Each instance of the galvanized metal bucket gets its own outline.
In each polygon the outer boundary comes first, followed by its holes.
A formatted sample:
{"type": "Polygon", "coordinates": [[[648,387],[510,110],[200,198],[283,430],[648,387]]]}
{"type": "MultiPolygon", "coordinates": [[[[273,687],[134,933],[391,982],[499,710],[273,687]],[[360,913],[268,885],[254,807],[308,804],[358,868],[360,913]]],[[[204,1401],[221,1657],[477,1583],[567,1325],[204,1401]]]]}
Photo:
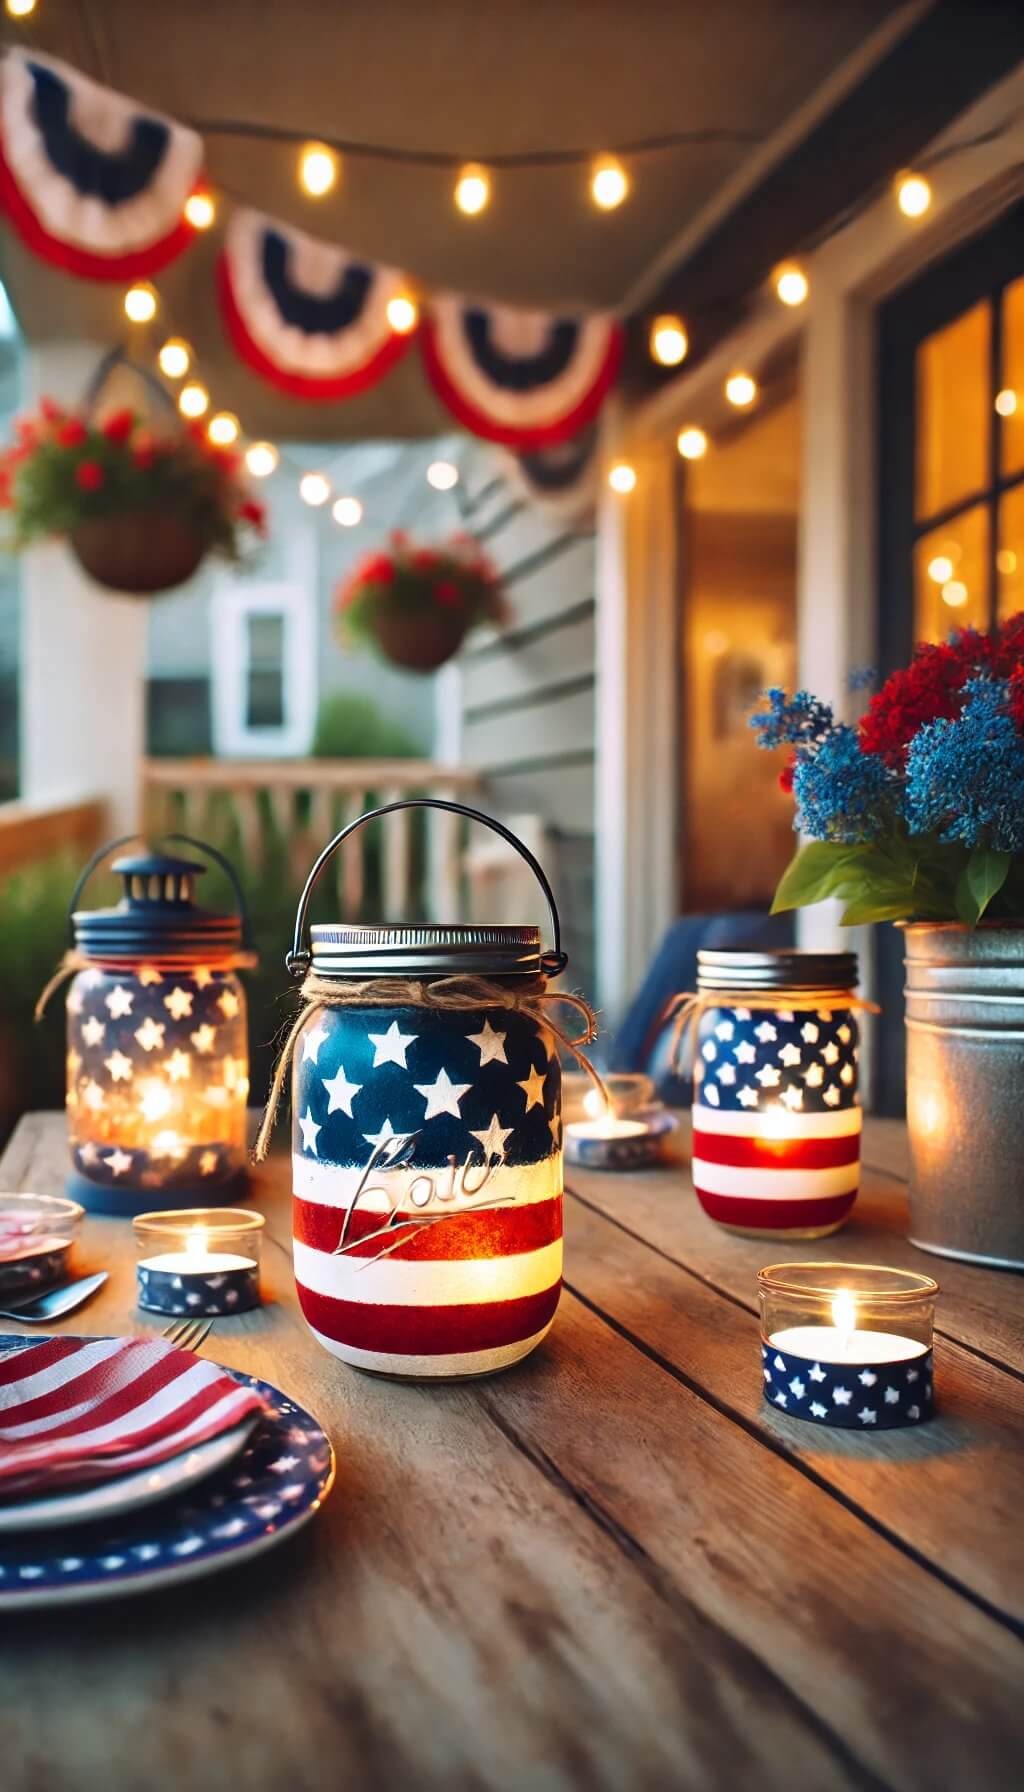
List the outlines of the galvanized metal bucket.
{"type": "Polygon", "coordinates": [[[981,925],[973,931],[955,924],[914,923],[906,926],[907,1111],[911,1154],[911,1240],[923,1250],[980,1264],[1024,1270],[1024,926],[981,925]]]}

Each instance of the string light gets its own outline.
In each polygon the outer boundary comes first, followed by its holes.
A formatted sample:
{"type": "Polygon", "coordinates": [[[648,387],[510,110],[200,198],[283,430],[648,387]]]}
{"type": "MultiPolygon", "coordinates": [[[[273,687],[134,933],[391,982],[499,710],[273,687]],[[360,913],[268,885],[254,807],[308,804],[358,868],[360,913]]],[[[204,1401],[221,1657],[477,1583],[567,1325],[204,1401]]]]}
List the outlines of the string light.
{"type": "Polygon", "coordinates": [[[350,496],[343,496],[336,500],[332,508],[332,515],[335,521],[342,527],[353,527],[359,524],[363,515],[363,505],[357,498],[350,496]]]}
{"type": "Polygon", "coordinates": [[[994,401],[995,409],[999,415],[1005,418],[1015,414],[1018,407],[1018,400],[1016,392],[1012,389],[1006,387],[998,393],[994,401]]]}
{"type": "Polygon", "coordinates": [[[590,189],[594,203],[602,210],[616,209],[626,199],[629,189],[629,180],[621,163],[614,156],[604,156],[595,161],[592,167],[590,189]]]}
{"type": "Polygon", "coordinates": [[[808,297],[809,283],[806,274],[798,264],[791,262],[780,265],[773,274],[773,280],[776,293],[781,302],[787,306],[794,307],[804,303],[808,297]]]}
{"type": "Polygon", "coordinates": [[[303,474],[299,484],[299,493],[304,502],[313,507],[319,507],[326,503],[330,496],[330,481],[321,473],[313,471],[303,474]]]}
{"type": "Polygon", "coordinates": [[[407,294],[396,294],[387,303],[386,314],[389,325],[394,332],[402,335],[411,333],[418,323],[419,311],[416,302],[407,294]]]}
{"type": "Polygon", "coordinates": [[[246,463],[249,473],[256,478],[264,478],[270,476],[276,469],[279,459],[278,451],[272,443],[265,441],[257,441],[250,445],[246,453],[246,463]]]}
{"type": "Polygon", "coordinates": [[[950,607],[959,608],[966,604],[969,595],[967,586],[960,580],[950,580],[943,585],[941,593],[943,601],[950,607]]]}
{"type": "Polygon", "coordinates": [[[997,553],[996,560],[997,571],[1002,575],[1009,576],[1016,572],[1018,563],[1018,557],[1015,551],[1011,549],[1002,549],[997,553]]]}
{"type": "Polygon", "coordinates": [[[681,319],[673,315],[664,315],[655,318],[651,326],[650,337],[650,351],[654,360],[663,366],[675,366],[682,362],[688,350],[688,338],[681,319]]]}
{"type": "Polygon", "coordinates": [[[140,324],[149,322],[155,317],[158,303],[156,291],[149,282],[138,282],[130,287],[124,295],[123,306],[125,314],[131,322],[140,324]]]}
{"type": "Polygon", "coordinates": [[[608,475],[608,483],[611,489],[621,495],[627,495],[635,489],[637,478],[635,470],[628,462],[617,462],[610,469],[608,475]]]}
{"type": "Polygon", "coordinates": [[[954,570],[953,560],[947,555],[941,554],[932,558],[928,565],[927,570],[929,578],[936,583],[943,585],[952,579],[954,570]]]}
{"type": "Polygon", "coordinates": [[[179,408],[183,415],[191,419],[198,419],[207,411],[210,402],[208,390],[198,381],[190,381],[180,390],[178,402],[179,408]]]}
{"type": "Polygon", "coordinates": [[[191,358],[191,352],[187,343],[182,338],[169,338],[159,351],[158,360],[161,371],[169,378],[176,379],[183,377],[189,369],[191,358]]]}
{"type": "Polygon", "coordinates": [[[431,463],[427,468],[426,479],[433,489],[444,492],[452,489],[458,484],[459,476],[457,467],[452,463],[440,460],[431,463]]]}
{"type": "Polygon", "coordinates": [[[238,418],[231,412],[219,412],[210,419],[207,430],[210,441],[218,446],[227,447],[234,443],[238,438],[240,427],[238,418]]]}
{"type": "Polygon", "coordinates": [[[215,220],[216,212],[215,202],[207,191],[196,191],[188,197],[183,208],[186,221],[194,228],[201,231],[209,229],[215,220]]]}
{"type": "Polygon", "coordinates": [[[687,460],[698,460],[706,454],[708,446],[707,434],[697,426],[686,426],[677,437],[677,448],[680,455],[687,460]]]}
{"type": "Polygon", "coordinates": [[[30,16],[35,9],[36,0],[6,0],[6,12],[13,18],[24,18],[30,16]]]}
{"type": "Polygon", "coordinates": [[[757,385],[753,377],[744,372],[737,371],[730,375],[725,382],[725,395],[729,402],[737,408],[746,408],[753,403],[757,395],[757,385]]]}
{"type": "Polygon", "coordinates": [[[467,215],[474,216],[482,212],[490,201],[490,178],[486,169],[480,164],[471,163],[463,166],[459,173],[454,192],[455,202],[459,210],[467,215]]]}
{"type": "Polygon", "coordinates": [[[931,203],[931,186],[923,176],[911,173],[904,173],[897,178],[896,187],[897,202],[901,212],[909,218],[918,218],[926,213],[931,203]]]}
{"type": "Polygon", "coordinates": [[[338,178],[339,162],[336,153],[326,145],[319,143],[308,143],[303,148],[300,156],[299,171],[300,182],[306,192],[312,197],[322,197],[332,190],[338,178]]]}

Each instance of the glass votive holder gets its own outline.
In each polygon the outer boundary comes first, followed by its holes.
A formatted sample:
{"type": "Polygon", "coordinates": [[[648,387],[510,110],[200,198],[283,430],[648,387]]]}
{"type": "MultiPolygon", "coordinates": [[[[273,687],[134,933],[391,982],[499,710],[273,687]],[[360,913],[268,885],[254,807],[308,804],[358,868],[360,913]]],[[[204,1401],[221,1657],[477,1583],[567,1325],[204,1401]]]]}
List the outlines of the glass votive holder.
{"type": "MultiPolygon", "coordinates": [[[[628,1118],[655,1102],[655,1086],[652,1078],[644,1073],[612,1072],[602,1074],[613,1112],[621,1118],[628,1118]]],[[[562,1125],[600,1117],[603,1111],[601,1096],[590,1077],[582,1072],[562,1071],[562,1125]]]]}
{"type": "Polygon", "coordinates": [[[28,1193],[2,1193],[0,1197],[0,1304],[45,1291],[60,1284],[68,1275],[72,1251],[84,1213],[83,1207],[71,1199],[28,1193]]]}
{"type": "Polygon", "coordinates": [[[803,1420],[867,1432],[916,1424],[933,1417],[932,1343],[937,1282],[923,1274],[871,1265],[827,1262],[776,1264],[758,1273],[764,1398],[774,1407],[803,1420]]]}
{"type": "Polygon", "coordinates": [[[138,1304],[142,1309],[163,1314],[196,1317],[230,1316],[260,1305],[259,1270],[264,1215],[228,1207],[141,1213],[132,1222],[138,1256],[137,1269],[138,1304]]]}
{"type": "Polygon", "coordinates": [[[566,1163],[580,1168],[626,1171],[649,1167],[661,1160],[666,1139],[678,1124],[676,1117],[660,1105],[653,1108],[637,1110],[630,1117],[611,1111],[571,1122],[563,1127],[563,1145],[566,1163]]]}

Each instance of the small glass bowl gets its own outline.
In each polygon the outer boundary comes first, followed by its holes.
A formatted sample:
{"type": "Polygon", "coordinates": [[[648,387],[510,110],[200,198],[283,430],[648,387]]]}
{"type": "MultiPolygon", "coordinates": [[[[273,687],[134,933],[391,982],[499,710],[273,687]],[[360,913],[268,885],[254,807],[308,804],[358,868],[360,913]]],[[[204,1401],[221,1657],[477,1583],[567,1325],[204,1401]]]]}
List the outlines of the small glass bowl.
{"type": "MultiPolygon", "coordinates": [[[[655,1084],[645,1073],[604,1073],[603,1080],[608,1092],[611,1112],[620,1119],[631,1118],[655,1102],[655,1084]]],[[[562,1072],[562,1120],[565,1125],[598,1117],[603,1111],[600,1094],[590,1077],[581,1072],[562,1072]]]]}
{"type": "Polygon", "coordinates": [[[0,1304],[54,1287],[67,1278],[72,1251],[85,1213],[81,1205],[67,1198],[27,1193],[4,1193],[0,1194],[0,1304]]]}

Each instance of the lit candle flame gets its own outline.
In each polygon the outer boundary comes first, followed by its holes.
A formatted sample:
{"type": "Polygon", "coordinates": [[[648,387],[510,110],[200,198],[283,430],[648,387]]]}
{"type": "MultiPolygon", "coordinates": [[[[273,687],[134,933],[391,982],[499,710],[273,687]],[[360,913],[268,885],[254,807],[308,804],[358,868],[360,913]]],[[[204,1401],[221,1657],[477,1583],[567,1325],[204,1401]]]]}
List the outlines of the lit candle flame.
{"type": "Polygon", "coordinates": [[[856,1328],[856,1303],[854,1298],[848,1291],[842,1290],[832,1300],[832,1315],[833,1323],[838,1331],[844,1334],[851,1334],[856,1328]]]}
{"type": "Polygon", "coordinates": [[[206,1254],[208,1246],[208,1229],[201,1225],[196,1225],[187,1231],[185,1243],[188,1256],[198,1257],[206,1254]]]}
{"type": "Polygon", "coordinates": [[[583,1104],[585,1110],[589,1117],[596,1118],[605,1116],[611,1111],[603,1100],[600,1091],[595,1088],[591,1088],[585,1094],[583,1104]]]}

